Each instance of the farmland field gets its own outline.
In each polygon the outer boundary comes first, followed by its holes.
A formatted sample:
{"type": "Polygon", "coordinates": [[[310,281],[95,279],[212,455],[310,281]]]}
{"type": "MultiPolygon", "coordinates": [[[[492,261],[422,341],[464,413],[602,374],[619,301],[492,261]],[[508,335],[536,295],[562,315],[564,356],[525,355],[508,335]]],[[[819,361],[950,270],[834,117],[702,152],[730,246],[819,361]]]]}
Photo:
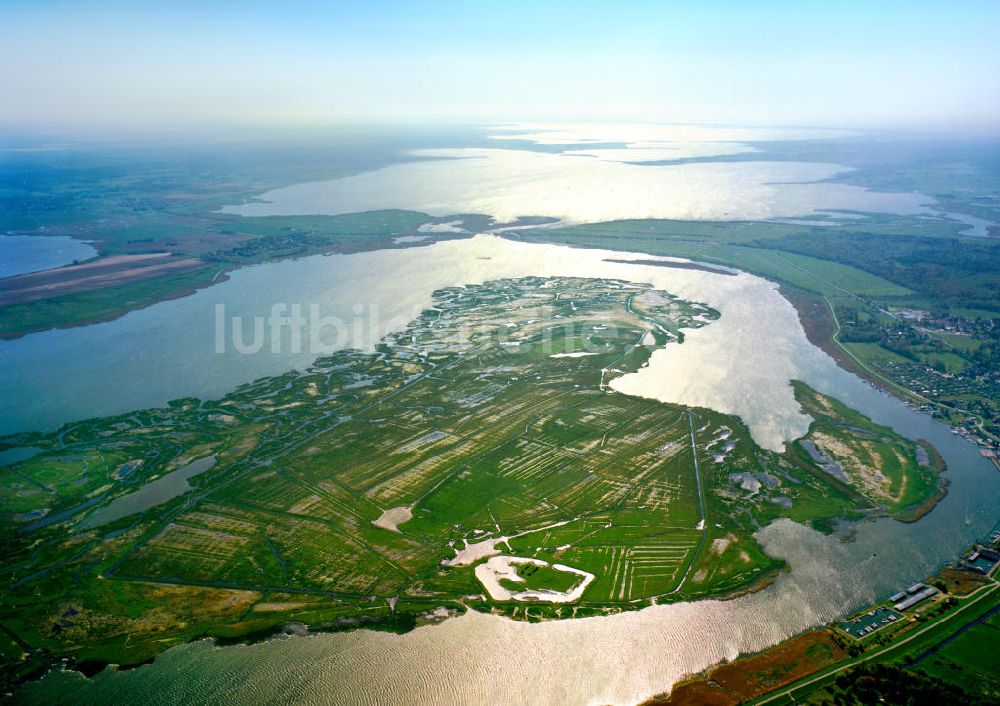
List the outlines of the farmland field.
{"type": "Polygon", "coordinates": [[[229,638],[265,631],[293,620],[328,629],[365,625],[404,630],[437,608],[489,610],[528,619],[594,615],[676,600],[725,595],[763,585],[783,564],[762,552],[753,532],[780,516],[826,528],[833,518],[905,509],[935,497],[935,468],[917,462],[917,445],[796,382],[797,396],[818,421],[804,440],[848,471],[840,479],[798,448],[781,454],[759,448],[736,417],[621,395],[608,387],[613,378],[639,370],[656,347],[683,344],[684,331],[711,324],[718,312],[643,285],[603,279],[523,278],[437,291],[431,309],[369,351],[348,350],[317,361],[311,368],[245,384],[219,401],[177,400],[166,407],[70,424],[55,433],[4,437],[4,447],[39,449],[0,475],[5,500],[2,531],[9,548],[2,577],[7,587],[0,610],[5,624],[36,647],[79,660],[135,662],[200,634],[229,638]],[[486,559],[500,554],[520,558],[516,576],[502,581],[553,597],[582,585],[582,595],[566,600],[492,600],[474,570],[486,559]],[[135,492],[175,473],[186,474],[176,493],[149,507],[135,492]],[[897,460],[886,479],[874,479],[861,467],[875,453],[897,460]]]}

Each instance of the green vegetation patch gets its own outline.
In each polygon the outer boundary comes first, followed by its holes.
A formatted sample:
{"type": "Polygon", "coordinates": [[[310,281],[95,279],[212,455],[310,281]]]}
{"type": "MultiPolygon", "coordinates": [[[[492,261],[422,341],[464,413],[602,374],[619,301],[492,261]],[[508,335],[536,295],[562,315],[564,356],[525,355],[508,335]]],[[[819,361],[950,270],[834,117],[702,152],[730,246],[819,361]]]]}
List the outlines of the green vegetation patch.
{"type": "Polygon", "coordinates": [[[516,564],[516,573],[521,581],[515,581],[508,579],[503,579],[499,582],[510,591],[537,591],[568,592],[581,583],[583,579],[580,575],[570,572],[555,569],[551,564],[543,566],[528,562],[516,564]]]}
{"type": "Polygon", "coordinates": [[[803,408],[814,420],[806,437],[796,442],[796,451],[804,462],[846,484],[873,504],[885,506],[891,514],[901,519],[912,519],[919,516],[944,493],[945,482],[927,448],[898,434],[889,428],[876,424],[863,415],[847,407],[835,399],[817,392],[800,381],[793,381],[796,397],[803,408]]]}
{"type": "MultiPolygon", "coordinates": [[[[0,531],[6,543],[0,621],[28,643],[49,653],[130,663],[200,634],[239,639],[295,619],[330,629],[365,625],[401,628],[440,606],[497,609],[522,619],[592,615],[665,601],[727,595],[761,585],[782,563],[765,555],[752,534],[779,516],[813,523],[856,514],[869,500],[795,456],[760,450],[743,424],[732,416],[622,395],[609,388],[611,378],[637,371],[662,345],[682,345],[684,330],[711,324],[718,312],[642,285],[604,279],[524,278],[437,291],[434,306],[369,352],[341,350],[306,369],[244,384],[220,400],[178,399],[165,407],[73,423],[52,434],[19,434],[0,443],[42,450],[0,473],[0,531]],[[474,571],[489,556],[502,553],[549,562],[549,567],[519,566],[526,587],[564,593],[578,584],[581,574],[556,570],[557,563],[595,576],[572,606],[471,599],[485,592],[474,571]],[[136,490],[210,455],[216,462],[155,504],[100,524],[96,514],[128,504],[136,490]]],[[[864,427],[861,442],[880,434],[878,452],[912,448],[831,399],[813,396],[813,405],[834,409],[817,425],[864,427]]],[[[890,472],[890,489],[913,486],[909,460],[890,472]]],[[[901,491],[900,506],[914,500],[901,491]]]]}

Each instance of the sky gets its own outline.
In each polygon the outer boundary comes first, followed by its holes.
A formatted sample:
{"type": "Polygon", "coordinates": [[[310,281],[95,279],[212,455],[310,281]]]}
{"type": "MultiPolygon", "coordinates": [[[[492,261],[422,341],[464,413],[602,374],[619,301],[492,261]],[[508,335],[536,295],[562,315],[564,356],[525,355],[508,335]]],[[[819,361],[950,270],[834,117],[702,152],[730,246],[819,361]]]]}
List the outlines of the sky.
{"type": "Polygon", "coordinates": [[[19,129],[161,128],[226,124],[320,124],[339,122],[635,120],[709,124],[987,129],[1000,125],[1000,2],[990,0],[907,1],[668,1],[653,2],[508,0],[328,2],[233,0],[108,1],[0,0],[0,126],[19,129]]]}

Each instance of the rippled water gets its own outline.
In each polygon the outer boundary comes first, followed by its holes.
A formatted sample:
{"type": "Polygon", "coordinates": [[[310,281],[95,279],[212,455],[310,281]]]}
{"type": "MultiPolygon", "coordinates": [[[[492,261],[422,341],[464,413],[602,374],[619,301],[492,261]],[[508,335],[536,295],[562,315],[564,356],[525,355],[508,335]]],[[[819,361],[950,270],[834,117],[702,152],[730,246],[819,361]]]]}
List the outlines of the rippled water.
{"type": "Polygon", "coordinates": [[[1000,475],[986,466],[959,439],[937,439],[952,466],[953,487],[951,497],[921,522],[909,525],[886,520],[863,525],[854,543],[845,544],[784,520],[759,533],[767,552],[788,560],[792,569],[767,590],[735,599],[660,606],[610,617],[530,624],[474,613],[399,635],[363,631],[275,640],[255,645],[218,648],[204,642],[173,648],[151,665],[127,672],[106,671],[89,681],[74,673],[55,673],[21,690],[20,697],[35,703],[82,700],[121,703],[150,699],[162,703],[360,703],[575,704],[632,703],[667,689],[682,676],[745,651],[761,649],[803,629],[834,618],[923,575],[992,523],[1000,475]]]}
{"type": "MultiPolygon", "coordinates": [[[[993,526],[1000,496],[1000,476],[969,445],[929,418],[911,410],[844,371],[807,341],[793,309],[770,282],[745,274],[732,277],[698,271],[605,262],[612,253],[508,242],[492,236],[420,248],[283,262],[235,272],[231,281],[182,300],[167,302],[107,324],[28,337],[12,343],[22,365],[46,345],[65,352],[48,359],[51,366],[72,366],[87,340],[116,342],[105,350],[114,364],[77,383],[77,393],[106,383],[116,366],[142,375],[171,358],[193,375],[154,385],[153,397],[223,390],[239,381],[305,363],[307,356],[271,355],[229,358],[212,354],[213,304],[224,303],[246,313],[266,312],[272,302],[293,295],[347,308],[359,291],[392,315],[357,330],[354,342],[367,343],[429,302],[433,288],[526,274],[604,276],[640,280],[719,309],[722,318],[655,354],[646,370],[619,379],[620,388],[664,399],[739,413],[760,442],[771,447],[801,432],[807,422],[794,400],[787,380],[799,378],[909,436],[932,440],[947,460],[952,483],[948,497],[919,523],[905,524],[889,520],[863,523],[853,543],[842,543],[786,520],[773,524],[758,534],[768,553],[788,560],[791,569],[766,590],[731,600],[659,606],[616,616],[530,625],[474,613],[399,635],[363,631],[277,640],[250,646],[216,648],[205,642],[173,648],[147,667],[120,673],[111,669],[88,681],[74,673],[55,673],[19,692],[23,699],[40,704],[83,699],[111,703],[149,699],[163,702],[498,703],[631,703],[669,688],[681,676],[742,652],[760,649],[917,580],[993,526]],[[136,332],[151,335],[137,357],[136,332]]],[[[138,391],[126,390],[113,403],[134,408],[138,391]]]]}

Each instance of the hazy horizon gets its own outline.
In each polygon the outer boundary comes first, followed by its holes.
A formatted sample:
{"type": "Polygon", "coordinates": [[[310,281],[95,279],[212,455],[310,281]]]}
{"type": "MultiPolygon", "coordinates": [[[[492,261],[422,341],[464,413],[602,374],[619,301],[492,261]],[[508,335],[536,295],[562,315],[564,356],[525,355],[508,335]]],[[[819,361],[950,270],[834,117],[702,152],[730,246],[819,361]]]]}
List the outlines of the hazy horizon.
{"type": "Polygon", "coordinates": [[[293,1],[273,7],[262,3],[149,3],[139,7],[116,1],[8,3],[0,7],[0,58],[10,70],[0,73],[0,93],[5,96],[0,128],[80,130],[160,129],[208,126],[303,125],[449,121],[464,122],[631,120],[732,125],[822,126],[994,131],[1000,117],[1000,50],[993,35],[1000,24],[1000,4],[977,1],[870,4],[854,2],[829,4],[771,1],[748,7],[736,2],[659,4],[655,3],[509,3],[494,5],[441,2],[423,5],[389,2],[368,6],[293,1]]]}

